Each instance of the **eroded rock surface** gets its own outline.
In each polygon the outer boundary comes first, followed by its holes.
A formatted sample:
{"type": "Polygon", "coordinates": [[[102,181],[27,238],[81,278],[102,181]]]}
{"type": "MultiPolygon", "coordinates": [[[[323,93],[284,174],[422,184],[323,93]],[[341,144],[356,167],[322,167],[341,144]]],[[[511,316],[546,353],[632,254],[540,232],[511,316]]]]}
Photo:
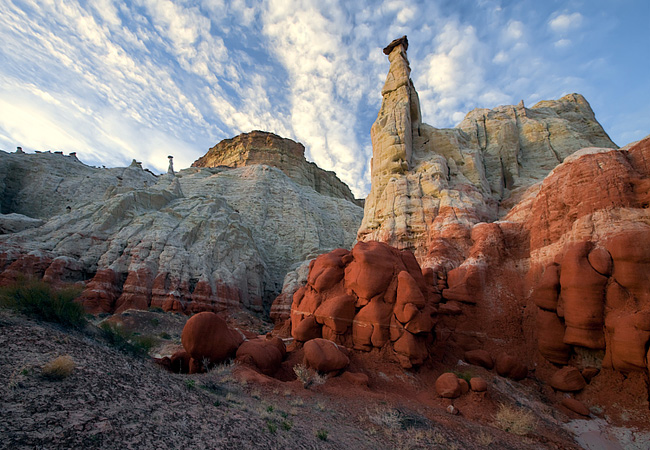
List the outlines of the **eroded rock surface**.
{"type": "Polygon", "coordinates": [[[471,112],[455,129],[437,129],[421,122],[419,99],[410,76],[410,68],[406,53],[408,43],[404,37],[387,46],[390,68],[382,91],[383,103],[371,131],[373,148],[371,192],[366,200],[363,223],[359,231],[358,240],[378,240],[400,248],[412,249],[426,268],[441,265],[452,268],[465,259],[465,253],[471,244],[469,237],[472,226],[480,222],[491,222],[504,215],[518,201],[525,190],[542,179],[558,164],[575,151],[585,147],[616,148],[596,119],[587,101],[580,94],[570,94],[558,100],[541,102],[528,109],[521,103],[516,106],[501,106],[492,110],[478,109],[471,112]]]}
{"type": "Polygon", "coordinates": [[[432,332],[435,324],[436,303],[441,299],[434,286],[427,282],[412,252],[398,250],[386,244],[377,242],[360,242],[350,251],[341,248],[320,256],[311,263],[307,284],[294,294],[291,310],[292,335],[297,341],[305,342],[321,337],[345,346],[364,351],[387,346],[392,349],[397,359],[404,368],[422,364],[429,356],[427,345],[433,338],[432,332]]]}
{"type": "Polygon", "coordinates": [[[55,283],[79,282],[85,286],[82,300],[89,313],[120,312],[130,308],[145,309],[152,306],[179,312],[219,311],[236,306],[258,311],[269,310],[272,299],[280,292],[284,276],[294,264],[334,248],[352,245],[362,216],[362,209],[351,201],[319,193],[294,181],[277,168],[265,165],[251,165],[235,168],[192,168],[156,177],[135,162],[127,169],[99,169],[86,166],[73,157],[47,153],[33,154],[0,154],[0,174],[3,212],[43,218],[44,224],[0,237],[0,282],[8,283],[22,275],[31,275],[55,283]],[[18,180],[14,175],[23,171],[26,176],[18,180]]]}
{"type": "Polygon", "coordinates": [[[223,140],[213,147],[202,157],[193,163],[191,167],[218,167],[222,166],[234,168],[255,165],[267,165],[279,168],[284,173],[295,182],[301,185],[310,187],[321,194],[337,198],[341,198],[354,202],[363,203],[356,200],[347,185],[340,181],[334,172],[321,169],[315,164],[305,160],[305,148],[301,143],[266,132],[256,130],[249,133],[245,133],[230,139],[223,140]]]}

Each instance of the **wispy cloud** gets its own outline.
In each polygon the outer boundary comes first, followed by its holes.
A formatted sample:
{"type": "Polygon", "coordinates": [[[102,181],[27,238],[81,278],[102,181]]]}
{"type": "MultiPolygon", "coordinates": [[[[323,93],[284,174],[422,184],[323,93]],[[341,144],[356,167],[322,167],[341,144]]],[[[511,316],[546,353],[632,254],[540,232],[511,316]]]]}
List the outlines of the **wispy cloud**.
{"type": "MultiPolygon", "coordinates": [[[[594,46],[607,49],[616,33],[639,16],[639,11],[601,4],[595,9],[552,10],[550,6],[527,0],[506,7],[496,0],[472,3],[414,0],[395,0],[348,2],[341,0],[211,0],[183,1],[159,0],[96,0],[57,2],[7,0],[0,3],[0,146],[9,151],[19,144],[27,149],[77,151],[81,159],[94,165],[128,164],[133,157],[158,171],[166,170],[168,153],[175,155],[177,168],[187,166],[218,141],[254,129],[268,130],[304,143],[308,157],[325,169],[334,170],[361,197],[369,191],[370,127],[381,104],[380,92],[389,64],[380,49],[397,36],[408,34],[412,75],[421,98],[424,120],[436,126],[453,126],[472,108],[558,97],[573,90],[592,96],[621,138],[639,137],[647,110],[650,99],[642,61],[632,67],[613,63],[623,52],[601,53],[594,46]],[[604,81],[620,78],[637,93],[620,106],[621,93],[604,81]],[[610,113],[603,105],[614,103],[626,113],[610,113]],[[626,20],[611,20],[624,12],[626,20]]],[[[619,48],[632,49],[644,40],[636,39],[619,48]]],[[[642,27],[625,27],[627,33],[641,33],[642,27]]]]}

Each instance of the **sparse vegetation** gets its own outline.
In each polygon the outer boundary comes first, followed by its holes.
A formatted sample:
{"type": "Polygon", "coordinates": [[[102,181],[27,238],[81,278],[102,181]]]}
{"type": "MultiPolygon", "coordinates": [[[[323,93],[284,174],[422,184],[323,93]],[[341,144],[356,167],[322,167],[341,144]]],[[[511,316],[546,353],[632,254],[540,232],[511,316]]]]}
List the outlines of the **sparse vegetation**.
{"type": "Polygon", "coordinates": [[[520,436],[524,436],[530,432],[535,430],[537,421],[535,415],[530,411],[511,407],[504,404],[500,404],[495,419],[495,426],[503,430],[520,436]]]}
{"type": "Polygon", "coordinates": [[[80,328],[86,323],[85,314],[82,306],[74,301],[81,293],[80,289],[75,287],[58,290],[43,282],[34,280],[19,280],[13,285],[0,288],[0,306],[12,309],[19,312],[45,321],[57,323],[67,327],[80,328]]]}
{"type": "Polygon", "coordinates": [[[316,437],[321,440],[326,441],[328,437],[328,431],[323,429],[320,429],[316,431],[316,437]]]}
{"type": "Polygon", "coordinates": [[[374,411],[366,410],[369,420],[374,424],[379,426],[383,429],[395,430],[401,428],[402,424],[401,425],[400,415],[399,411],[391,408],[378,406],[374,411]]]}
{"type": "Polygon", "coordinates": [[[450,373],[452,373],[458,377],[456,378],[462,379],[469,383],[473,375],[471,372],[463,371],[454,371],[450,373]]]}
{"type": "Polygon", "coordinates": [[[281,426],[283,430],[288,431],[293,427],[293,422],[290,420],[285,420],[281,422],[281,426]]]}
{"type": "Polygon", "coordinates": [[[306,389],[308,389],[312,386],[317,386],[325,383],[326,377],[320,374],[314,370],[307,367],[303,364],[298,364],[292,368],[297,378],[301,382],[306,389]]]}
{"type": "Polygon", "coordinates": [[[483,447],[487,447],[492,444],[494,440],[492,435],[491,435],[485,431],[483,431],[477,435],[477,440],[476,438],[477,443],[483,447]]]}
{"type": "Polygon", "coordinates": [[[186,387],[191,390],[195,388],[196,386],[196,381],[192,379],[186,379],[185,382],[186,387]]]}
{"type": "Polygon", "coordinates": [[[275,434],[277,431],[277,424],[271,421],[267,421],[267,427],[269,431],[271,434],[275,434]]]}
{"type": "Polygon", "coordinates": [[[148,336],[135,335],[124,330],[120,325],[105,322],[100,325],[102,335],[108,344],[120,350],[135,356],[146,356],[153,346],[155,342],[153,338],[148,336]]]}
{"type": "Polygon", "coordinates": [[[153,312],[164,313],[164,310],[160,307],[149,307],[148,310],[149,312],[153,312]]]}
{"type": "Polygon", "coordinates": [[[46,378],[53,380],[62,380],[68,377],[73,371],[75,367],[75,364],[71,357],[67,355],[63,355],[65,356],[60,356],[52,360],[46,364],[42,368],[42,375],[46,378]]]}

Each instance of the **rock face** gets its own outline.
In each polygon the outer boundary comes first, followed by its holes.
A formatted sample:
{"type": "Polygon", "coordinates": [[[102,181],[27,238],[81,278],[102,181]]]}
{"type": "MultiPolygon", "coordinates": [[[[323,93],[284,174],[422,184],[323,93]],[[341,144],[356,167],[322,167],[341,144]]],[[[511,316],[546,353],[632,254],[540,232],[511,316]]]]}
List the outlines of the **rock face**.
{"type": "Polygon", "coordinates": [[[81,299],[89,313],[120,312],[130,308],[160,307],[167,311],[185,312],[218,311],[234,307],[242,307],[258,311],[268,310],[272,299],[280,292],[285,274],[295,264],[334,248],[352,245],[362,216],[362,209],[351,201],[322,194],[296,183],[275,167],[257,165],[235,168],[192,168],[156,177],[135,162],[127,169],[98,169],[86,166],[73,157],[54,154],[7,154],[3,152],[0,156],[1,205],[6,215],[22,214],[45,221],[43,225],[0,237],[0,283],[7,283],[21,275],[31,275],[54,283],[77,282],[85,286],[81,299]]]}
{"type": "Polygon", "coordinates": [[[572,153],[584,147],[617,148],[597,122],[588,102],[579,94],[570,94],[556,101],[543,101],[528,109],[523,104],[499,107],[493,110],[479,109],[470,112],[458,127],[451,129],[437,129],[422,123],[418,96],[410,77],[410,68],[406,53],[408,44],[405,37],[391,43],[384,52],[389,52],[390,68],[382,91],[383,103],[371,131],[373,148],[371,192],[366,200],[363,222],[358,235],[359,241],[378,240],[394,246],[413,250],[425,267],[435,267],[441,264],[451,268],[463,260],[463,254],[471,244],[469,237],[472,226],[480,222],[491,222],[502,216],[516,203],[527,188],[541,180],[559,163],[572,153]]]}
{"type": "Polygon", "coordinates": [[[528,109],[523,104],[471,111],[455,129],[437,129],[421,123],[418,98],[410,78],[406,38],[397,39],[385,49],[391,65],[382,93],[383,103],[373,128],[372,186],[357,239],[362,242],[381,241],[403,249],[412,249],[430,281],[441,293],[433,356],[451,361],[480,348],[490,355],[508,354],[496,360],[497,371],[513,378],[525,377],[526,367],[536,367],[535,376],[549,381],[560,365],[586,371],[601,367],[624,372],[649,370],[650,318],[650,136],[619,150],[599,125],[585,98],[574,93],[557,100],[540,102],[528,109]]]}
{"type": "Polygon", "coordinates": [[[291,310],[292,335],[298,341],[305,342],[321,337],[358,350],[369,351],[374,348],[390,347],[403,368],[422,364],[429,355],[427,345],[433,338],[432,332],[435,324],[436,304],[440,298],[434,286],[427,282],[413,254],[408,251],[401,251],[379,242],[357,243],[352,250],[338,249],[318,257],[311,263],[307,285],[294,294],[291,310]]]}
{"type": "Polygon", "coordinates": [[[218,167],[223,166],[233,168],[254,165],[269,165],[279,169],[295,182],[301,185],[310,187],[318,193],[332,197],[345,199],[362,205],[361,201],[356,200],[347,185],[340,181],[334,172],[322,170],[316,164],[306,161],[304,154],[305,150],[304,146],[297,142],[266,132],[256,130],[249,133],[245,133],[230,139],[223,140],[213,147],[209,149],[208,153],[193,163],[191,167],[218,167]]]}

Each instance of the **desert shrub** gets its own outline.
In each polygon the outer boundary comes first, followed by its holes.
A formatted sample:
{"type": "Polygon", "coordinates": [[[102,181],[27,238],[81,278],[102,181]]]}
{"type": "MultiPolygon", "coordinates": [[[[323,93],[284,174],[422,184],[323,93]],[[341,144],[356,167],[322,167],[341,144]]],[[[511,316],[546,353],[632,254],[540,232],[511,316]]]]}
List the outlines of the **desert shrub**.
{"type": "Polygon", "coordinates": [[[303,364],[298,364],[292,368],[297,378],[303,385],[307,389],[312,386],[320,385],[325,383],[326,377],[307,367],[303,364]]]}
{"type": "Polygon", "coordinates": [[[455,375],[456,375],[457,378],[462,379],[469,383],[473,375],[471,372],[458,371],[454,371],[450,373],[452,373],[455,375]]]}
{"type": "Polygon", "coordinates": [[[75,368],[75,364],[71,357],[67,355],[63,355],[65,356],[60,356],[52,360],[46,364],[42,368],[42,375],[47,378],[53,380],[61,380],[69,376],[75,368]]]}
{"type": "Polygon", "coordinates": [[[80,328],[85,324],[85,313],[82,306],[74,301],[80,294],[81,290],[75,287],[57,290],[42,281],[32,280],[20,280],[14,284],[0,289],[0,305],[33,317],[50,322],[58,323],[67,327],[80,328]]]}
{"type": "Polygon", "coordinates": [[[321,440],[326,441],[328,437],[328,431],[323,429],[320,429],[316,431],[316,437],[321,440]]]}
{"type": "Polygon", "coordinates": [[[402,428],[401,415],[398,410],[386,407],[377,407],[374,411],[366,410],[370,422],[383,428],[393,430],[402,428]]]}
{"type": "Polygon", "coordinates": [[[277,431],[277,424],[271,421],[267,421],[267,427],[270,433],[275,434],[277,431]]]}
{"type": "Polygon", "coordinates": [[[151,336],[141,336],[135,335],[126,331],[120,326],[106,322],[105,322],[100,325],[102,335],[108,344],[120,350],[135,356],[146,356],[156,342],[151,336]]]}
{"type": "Polygon", "coordinates": [[[155,306],[153,307],[149,307],[148,310],[150,312],[155,312],[164,313],[164,311],[161,307],[157,307],[155,306]]]}
{"type": "Polygon", "coordinates": [[[522,436],[534,430],[537,422],[535,415],[530,411],[511,407],[501,403],[495,417],[495,426],[505,431],[522,436]]]}

